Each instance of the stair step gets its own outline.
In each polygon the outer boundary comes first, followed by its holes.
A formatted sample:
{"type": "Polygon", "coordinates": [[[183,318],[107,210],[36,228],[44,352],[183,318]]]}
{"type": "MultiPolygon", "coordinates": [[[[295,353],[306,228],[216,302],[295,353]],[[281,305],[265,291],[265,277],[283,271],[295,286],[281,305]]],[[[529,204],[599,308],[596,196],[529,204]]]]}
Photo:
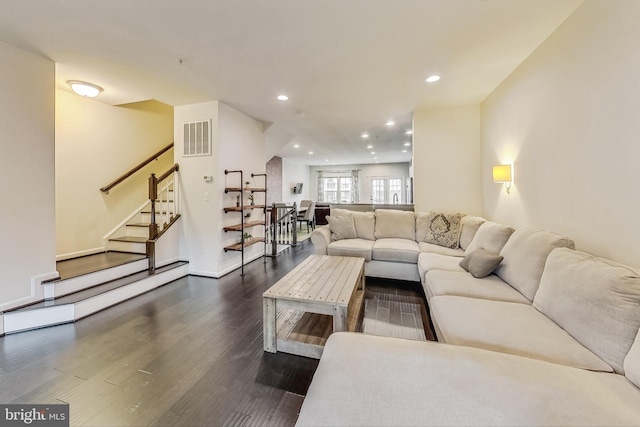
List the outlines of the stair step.
{"type": "Polygon", "coordinates": [[[101,283],[86,289],[54,299],[32,304],[2,313],[0,320],[4,321],[4,332],[8,334],[38,328],[73,322],[121,302],[164,285],[188,274],[188,261],[178,261],[156,269],[156,273],[150,275],[147,270],[142,271],[120,278],[101,283]]]}
{"type": "Polygon", "coordinates": [[[123,236],[119,237],[114,237],[109,239],[110,241],[123,242],[141,243],[145,243],[149,239],[146,237],[126,236],[123,236]]]}

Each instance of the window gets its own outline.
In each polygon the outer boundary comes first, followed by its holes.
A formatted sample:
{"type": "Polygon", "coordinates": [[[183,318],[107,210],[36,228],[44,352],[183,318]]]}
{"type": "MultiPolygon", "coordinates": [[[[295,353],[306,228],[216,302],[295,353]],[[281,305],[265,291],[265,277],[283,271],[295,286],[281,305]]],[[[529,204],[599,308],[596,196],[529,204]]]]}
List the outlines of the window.
{"type": "Polygon", "coordinates": [[[403,192],[403,183],[404,179],[401,177],[378,177],[371,179],[372,190],[371,197],[371,202],[374,204],[399,204],[404,203],[403,192]]]}
{"type": "Polygon", "coordinates": [[[358,203],[358,170],[353,171],[318,171],[318,201],[333,203],[358,203]]]}

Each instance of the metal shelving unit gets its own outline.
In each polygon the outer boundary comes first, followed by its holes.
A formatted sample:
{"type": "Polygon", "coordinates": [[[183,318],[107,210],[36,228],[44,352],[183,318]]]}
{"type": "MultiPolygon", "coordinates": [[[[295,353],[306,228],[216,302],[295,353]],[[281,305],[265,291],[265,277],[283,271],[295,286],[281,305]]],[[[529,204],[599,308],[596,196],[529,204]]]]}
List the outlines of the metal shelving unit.
{"type": "MultiPolygon", "coordinates": [[[[266,251],[266,242],[265,237],[258,237],[245,238],[245,230],[254,227],[262,225],[266,237],[266,205],[245,205],[245,193],[264,193],[266,198],[266,174],[253,174],[252,172],[251,177],[263,176],[265,180],[265,188],[247,187],[225,187],[225,193],[231,193],[235,192],[239,193],[239,206],[224,207],[224,212],[240,212],[241,216],[240,223],[223,227],[224,232],[241,232],[241,242],[223,247],[225,252],[232,251],[237,251],[241,252],[241,275],[244,276],[244,251],[246,247],[259,243],[264,242],[265,246],[263,256],[266,251]],[[258,221],[244,222],[244,213],[246,209],[263,209],[263,221],[258,221]]],[[[244,183],[244,174],[242,170],[225,170],[225,175],[240,173],[240,182],[244,183]]]]}

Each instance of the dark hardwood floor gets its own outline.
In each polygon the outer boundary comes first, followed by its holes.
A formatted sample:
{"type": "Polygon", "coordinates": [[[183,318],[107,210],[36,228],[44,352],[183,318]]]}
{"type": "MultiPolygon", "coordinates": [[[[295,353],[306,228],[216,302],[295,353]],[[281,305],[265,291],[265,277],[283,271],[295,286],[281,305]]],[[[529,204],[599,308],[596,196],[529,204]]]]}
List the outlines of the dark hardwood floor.
{"type": "Polygon", "coordinates": [[[276,258],[259,259],[246,266],[244,279],[236,271],[220,279],[189,276],[74,323],[0,337],[0,403],[70,403],[71,425],[114,426],[145,426],[292,425],[319,361],[281,353],[271,354],[262,351],[262,293],[312,252],[312,244],[308,241],[289,249],[276,258]]]}
{"type": "MultiPolygon", "coordinates": [[[[318,364],[317,360],[281,353],[263,353],[262,314],[262,293],[297,265],[312,252],[312,243],[308,240],[295,247],[287,249],[276,258],[259,259],[246,266],[244,279],[237,270],[218,280],[193,276],[186,277],[74,323],[0,337],[0,403],[69,403],[72,426],[244,426],[255,425],[292,426],[318,364]]],[[[422,295],[421,284],[367,278],[367,287],[370,291],[422,295]]]]}

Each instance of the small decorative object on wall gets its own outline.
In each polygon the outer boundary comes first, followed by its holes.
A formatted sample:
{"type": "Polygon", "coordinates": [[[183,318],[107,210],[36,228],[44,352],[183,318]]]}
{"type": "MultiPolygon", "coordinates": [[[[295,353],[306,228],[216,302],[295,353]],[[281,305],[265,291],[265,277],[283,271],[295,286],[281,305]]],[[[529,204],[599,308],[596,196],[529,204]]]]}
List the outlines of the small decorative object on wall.
{"type": "Polygon", "coordinates": [[[510,193],[510,189],[512,185],[513,181],[512,170],[513,172],[513,166],[510,164],[503,165],[499,165],[493,166],[493,183],[504,183],[505,188],[507,192],[510,193]]]}
{"type": "Polygon", "coordinates": [[[236,207],[240,207],[240,195],[237,195],[236,198],[236,207]]]}
{"type": "Polygon", "coordinates": [[[245,188],[249,188],[250,182],[251,181],[245,181],[245,188]]]}
{"type": "Polygon", "coordinates": [[[254,196],[254,194],[250,194],[248,197],[248,198],[250,201],[250,205],[253,206],[255,205],[254,196]]]}

